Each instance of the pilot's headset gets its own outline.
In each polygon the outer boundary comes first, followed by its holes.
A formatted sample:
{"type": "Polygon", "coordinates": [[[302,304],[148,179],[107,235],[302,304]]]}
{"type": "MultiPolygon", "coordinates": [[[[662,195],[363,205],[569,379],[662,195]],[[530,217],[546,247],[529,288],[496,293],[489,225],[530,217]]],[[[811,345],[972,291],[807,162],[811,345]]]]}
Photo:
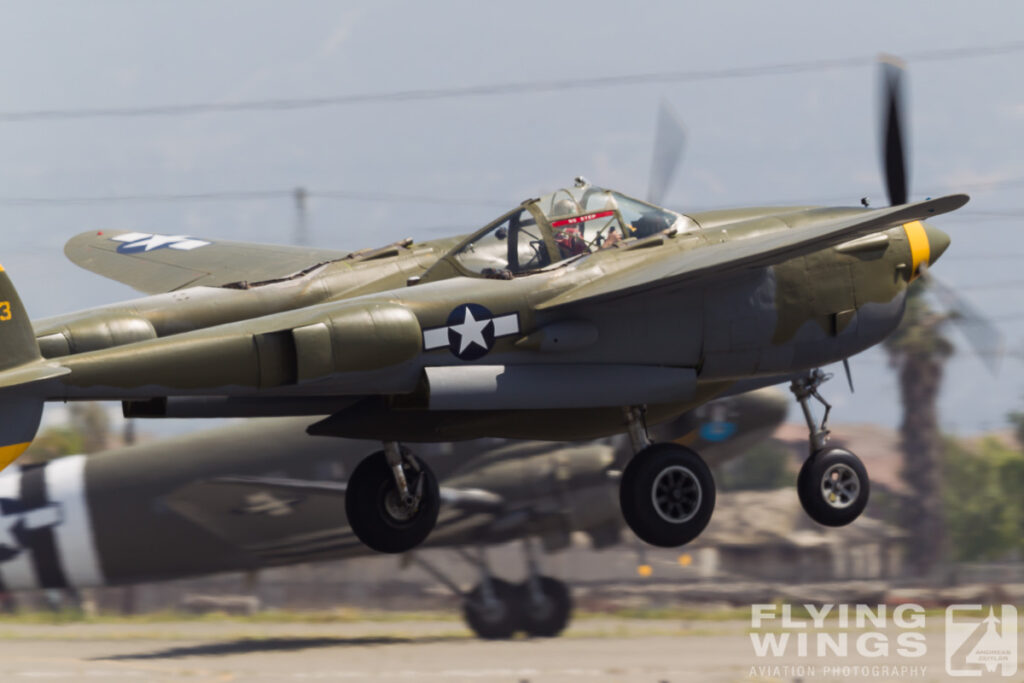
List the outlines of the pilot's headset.
{"type": "Polygon", "coordinates": [[[571,199],[567,198],[563,198],[554,203],[551,210],[550,215],[551,218],[555,218],[575,215],[578,211],[578,208],[575,202],[571,199]]]}

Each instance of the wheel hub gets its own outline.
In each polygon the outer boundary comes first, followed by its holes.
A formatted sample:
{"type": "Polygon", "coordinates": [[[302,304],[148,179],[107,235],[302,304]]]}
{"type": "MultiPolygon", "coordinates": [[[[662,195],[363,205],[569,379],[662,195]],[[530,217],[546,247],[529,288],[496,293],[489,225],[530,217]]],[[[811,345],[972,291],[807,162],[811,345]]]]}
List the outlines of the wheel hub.
{"type": "Polygon", "coordinates": [[[673,465],[662,470],[656,477],[652,486],[652,500],[655,510],[662,519],[671,523],[679,524],[689,521],[698,512],[702,498],[701,486],[696,476],[689,468],[679,465],[673,465]]]}
{"type": "Polygon", "coordinates": [[[831,507],[837,509],[843,509],[852,505],[857,499],[860,492],[860,479],[854,470],[849,465],[838,463],[829,467],[822,476],[821,485],[821,493],[826,503],[831,507]]]}
{"type": "Polygon", "coordinates": [[[394,520],[400,522],[406,522],[412,519],[416,514],[418,510],[418,501],[414,498],[409,501],[404,500],[396,488],[391,488],[385,495],[383,503],[385,512],[394,520]]]}

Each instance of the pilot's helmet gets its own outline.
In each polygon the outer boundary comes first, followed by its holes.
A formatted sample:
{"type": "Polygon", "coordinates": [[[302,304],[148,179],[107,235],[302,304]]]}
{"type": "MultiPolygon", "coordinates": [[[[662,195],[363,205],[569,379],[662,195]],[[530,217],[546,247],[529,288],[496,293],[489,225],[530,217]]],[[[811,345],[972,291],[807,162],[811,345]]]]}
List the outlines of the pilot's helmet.
{"type": "Polygon", "coordinates": [[[669,216],[663,213],[655,211],[651,211],[644,214],[638,219],[633,221],[632,225],[635,231],[635,236],[642,238],[650,236],[667,229],[671,227],[672,221],[669,216]]]}
{"type": "Polygon", "coordinates": [[[578,209],[575,202],[571,199],[567,198],[563,198],[554,203],[550,213],[550,217],[561,217],[575,215],[578,211],[578,209]]]}

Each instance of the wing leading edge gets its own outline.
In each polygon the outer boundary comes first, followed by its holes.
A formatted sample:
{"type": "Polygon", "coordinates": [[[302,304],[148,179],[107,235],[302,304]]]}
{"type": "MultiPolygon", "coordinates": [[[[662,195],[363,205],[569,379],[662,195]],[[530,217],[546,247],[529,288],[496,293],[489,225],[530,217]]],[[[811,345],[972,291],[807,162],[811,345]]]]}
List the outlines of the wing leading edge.
{"type": "Polygon", "coordinates": [[[606,301],[645,291],[666,287],[703,276],[728,274],[741,269],[767,266],[842,243],[851,239],[914,221],[926,219],[961,208],[969,199],[968,195],[958,194],[920,202],[866,212],[850,217],[697,248],[685,253],[669,252],[659,260],[644,261],[641,265],[605,275],[563,293],[539,305],[538,309],[552,309],[568,305],[606,301]]]}

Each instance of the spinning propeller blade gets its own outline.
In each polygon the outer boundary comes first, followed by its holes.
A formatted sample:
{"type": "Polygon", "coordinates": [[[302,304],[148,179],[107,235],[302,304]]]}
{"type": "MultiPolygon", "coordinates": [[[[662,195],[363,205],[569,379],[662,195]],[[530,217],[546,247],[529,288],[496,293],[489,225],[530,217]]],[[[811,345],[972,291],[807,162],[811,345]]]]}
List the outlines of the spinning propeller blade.
{"type": "Polygon", "coordinates": [[[941,303],[948,312],[948,319],[957,326],[972,348],[993,375],[997,375],[1000,364],[1005,351],[1005,339],[999,328],[964,297],[956,293],[954,289],[934,276],[928,268],[922,268],[920,272],[930,291],[941,303]]]}
{"type": "Polygon", "coordinates": [[[908,198],[907,133],[904,112],[904,63],[897,58],[889,55],[883,55],[879,57],[881,84],[881,95],[880,144],[885,185],[890,205],[898,205],[906,203],[908,198]]]}
{"type": "Polygon", "coordinates": [[[662,100],[658,114],[650,180],[648,188],[647,201],[658,206],[662,205],[669,186],[681,161],[685,137],[685,131],[676,112],[666,100],[662,100]]]}
{"type": "MultiPolygon", "coordinates": [[[[881,96],[880,141],[884,179],[889,200],[892,205],[904,204],[908,201],[907,128],[904,112],[905,105],[904,64],[899,58],[889,55],[881,55],[879,59],[881,96]]],[[[930,290],[948,312],[948,319],[956,325],[992,374],[996,375],[1004,350],[1004,339],[1000,330],[965,298],[956,293],[954,289],[931,274],[926,264],[921,264],[919,272],[930,290]]]]}

